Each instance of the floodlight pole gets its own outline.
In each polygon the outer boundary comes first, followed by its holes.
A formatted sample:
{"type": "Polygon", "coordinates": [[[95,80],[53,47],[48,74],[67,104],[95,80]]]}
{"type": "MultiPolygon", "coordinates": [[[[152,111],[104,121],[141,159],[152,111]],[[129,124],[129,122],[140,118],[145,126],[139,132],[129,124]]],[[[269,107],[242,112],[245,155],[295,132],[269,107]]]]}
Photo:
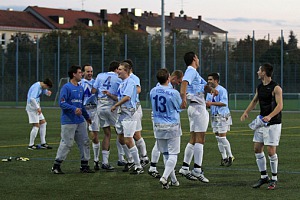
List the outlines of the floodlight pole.
{"type": "Polygon", "coordinates": [[[165,65],[166,63],[165,58],[165,23],[164,6],[164,0],[161,0],[161,68],[165,68],[166,67],[165,65]]]}

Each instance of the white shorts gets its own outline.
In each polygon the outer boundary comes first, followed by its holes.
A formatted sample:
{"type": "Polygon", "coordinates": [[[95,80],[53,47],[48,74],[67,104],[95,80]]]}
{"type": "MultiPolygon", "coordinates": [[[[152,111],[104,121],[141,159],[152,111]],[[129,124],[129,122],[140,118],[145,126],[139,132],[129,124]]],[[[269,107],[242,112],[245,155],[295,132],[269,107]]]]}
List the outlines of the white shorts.
{"type": "Polygon", "coordinates": [[[176,155],[180,153],[180,137],[174,137],[176,138],[166,139],[156,139],[158,148],[161,153],[166,153],[167,151],[169,155],[176,155]]]}
{"type": "Polygon", "coordinates": [[[41,122],[40,121],[45,119],[43,114],[42,113],[40,114],[39,115],[37,111],[30,111],[26,110],[28,115],[29,121],[30,124],[37,123],[41,122]]]}
{"type": "Polygon", "coordinates": [[[190,104],[187,111],[190,125],[190,132],[206,132],[208,127],[209,119],[209,114],[205,106],[200,105],[196,103],[191,103],[193,104],[190,104]]]}
{"type": "Polygon", "coordinates": [[[124,137],[131,137],[131,138],[133,137],[136,130],[136,127],[135,129],[137,122],[137,121],[133,119],[129,120],[131,119],[125,119],[121,121],[117,120],[116,124],[115,125],[116,130],[117,134],[124,134],[124,137]]]}
{"type": "Polygon", "coordinates": [[[88,113],[92,122],[93,123],[88,126],[90,132],[91,131],[98,131],[99,133],[99,120],[96,106],[95,108],[89,109],[91,108],[86,108],[86,110],[88,113]]]}
{"type": "Polygon", "coordinates": [[[256,129],[254,133],[253,142],[264,143],[264,145],[271,146],[278,146],[279,144],[281,134],[281,130],[282,124],[275,124],[269,126],[263,127],[256,129]]]}
{"type": "Polygon", "coordinates": [[[232,125],[232,120],[231,116],[225,117],[219,116],[219,115],[217,116],[212,116],[212,120],[211,123],[213,131],[213,133],[228,133],[226,132],[230,131],[230,125],[232,125]]]}
{"type": "Polygon", "coordinates": [[[111,107],[106,108],[102,107],[101,107],[98,111],[100,126],[102,128],[111,126],[115,126],[115,124],[117,120],[117,110],[116,110],[113,112],[111,112],[111,107]]]}
{"type": "Polygon", "coordinates": [[[138,105],[137,108],[135,116],[137,121],[136,131],[141,131],[142,129],[142,118],[143,116],[142,109],[141,105],[138,105]]]}

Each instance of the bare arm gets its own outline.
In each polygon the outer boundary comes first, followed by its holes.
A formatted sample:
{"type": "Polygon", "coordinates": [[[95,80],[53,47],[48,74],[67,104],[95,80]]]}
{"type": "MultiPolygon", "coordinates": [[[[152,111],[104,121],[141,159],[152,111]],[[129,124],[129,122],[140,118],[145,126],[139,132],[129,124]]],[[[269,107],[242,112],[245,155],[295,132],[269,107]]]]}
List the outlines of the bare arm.
{"type": "Polygon", "coordinates": [[[141,86],[138,86],[137,84],[137,94],[141,93],[141,86]]]}
{"type": "Polygon", "coordinates": [[[111,107],[111,111],[113,112],[118,106],[120,106],[131,99],[129,96],[126,96],[124,97],[114,105],[111,107]]]}
{"type": "Polygon", "coordinates": [[[182,101],[181,108],[184,109],[185,109],[187,105],[186,94],[187,87],[188,83],[187,81],[183,81],[181,84],[180,93],[180,97],[181,95],[182,101]]]}

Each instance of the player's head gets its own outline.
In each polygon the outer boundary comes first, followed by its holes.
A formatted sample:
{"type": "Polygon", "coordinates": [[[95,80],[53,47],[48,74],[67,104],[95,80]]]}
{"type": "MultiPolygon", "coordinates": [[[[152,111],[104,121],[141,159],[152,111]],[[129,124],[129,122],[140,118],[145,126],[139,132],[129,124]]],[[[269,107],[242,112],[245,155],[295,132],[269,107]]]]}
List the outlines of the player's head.
{"type": "Polygon", "coordinates": [[[261,64],[260,68],[262,72],[265,72],[265,75],[268,77],[272,77],[273,73],[273,67],[270,63],[266,63],[262,65],[261,64]]]}
{"type": "Polygon", "coordinates": [[[45,78],[43,82],[46,86],[47,85],[48,88],[52,88],[53,84],[52,80],[48,78],[45,78]]]}
{"type": "Polygon", "coordinates": [[[93,76],[93,68],[90,64],[86,64],[82,67],[82,71],[84,79],[89,80],[91,80],[93,76]]]}
{"type": "Polygon", "coordinates": [[[121,62],[118,68],[118,72],[116,73],[118,73],[118,77],[122,79],[123,80],[127,78],[128,76],[129,78],[130,70],[131,70],[130,65],[126,62],[121,62]]]}
{"type": "Polygon", "coordinates": [[[133,71],[133,61],[130,59],[126,59],[121,62],[125,62],[129,64],[131,71],[133,71]]]}
{"type": "Polygon", "coordinates": [[[170,81],[172,85],[177,85],[181,84],[183,76],[183,72],[180,70],[176,70],[174,71],[173,71],[171,75],[171,79],[170,81]]]}
{"type": "Polygon", "coordinates": [[[117,61],[113,61],[111,62],[110,62],[109,66],[109,70],[110,72],[114,72],[117,71],[118,68],[120,64],[121,63],[117,61]]]}
{"type": "Polygon", "coordinates": [[[81,67],[77,65],[74,65],[70,67],[68,71],[68,75],[70,79],[76,78],[77,81],[80,81],[81,79],[82,74],[81,67]],[[80,78],[79,76],[80,74],[80,78]]]}
{"type": "Polygon", "coordinates": [[[208,74],[208,78],[207,81],[211,87],[214,87],[218,85],[220,77],[219,78],[219,73],[217,73],[213,72],[213,73],[208,74]]]}
{"type": "Polygon", "coordinates": [[[197,56],[194,52],[188,52],[184,55],[184,59],[186,66],[190,66],[195,65],[197,68],[199,65],[199,60],[197,56]]]}
{"type": "Polygon", "coordinates": [[[170,75],[167,69],[166,68],[162,68],[160,69],[159,69],[156,75],[157,79],[157,81],[161,84],[165,84],[168,80],[170,75]]]}

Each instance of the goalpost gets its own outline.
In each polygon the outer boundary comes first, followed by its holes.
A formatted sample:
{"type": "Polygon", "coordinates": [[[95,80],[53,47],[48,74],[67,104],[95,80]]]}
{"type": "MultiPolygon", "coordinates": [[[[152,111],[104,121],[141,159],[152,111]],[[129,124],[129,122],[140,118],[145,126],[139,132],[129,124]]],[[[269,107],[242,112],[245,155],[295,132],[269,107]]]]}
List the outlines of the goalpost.
{"type": "Polygon", "coordinates": [[[55,100],[54,98],[53,106],[58,105],[57,103],[59,95],[61,88],[64,84],[68,83],[70,78],[68,77],[64,77],[66,78],[61,78],[59,82],[58,89],[56,93],[55,100]]]}

